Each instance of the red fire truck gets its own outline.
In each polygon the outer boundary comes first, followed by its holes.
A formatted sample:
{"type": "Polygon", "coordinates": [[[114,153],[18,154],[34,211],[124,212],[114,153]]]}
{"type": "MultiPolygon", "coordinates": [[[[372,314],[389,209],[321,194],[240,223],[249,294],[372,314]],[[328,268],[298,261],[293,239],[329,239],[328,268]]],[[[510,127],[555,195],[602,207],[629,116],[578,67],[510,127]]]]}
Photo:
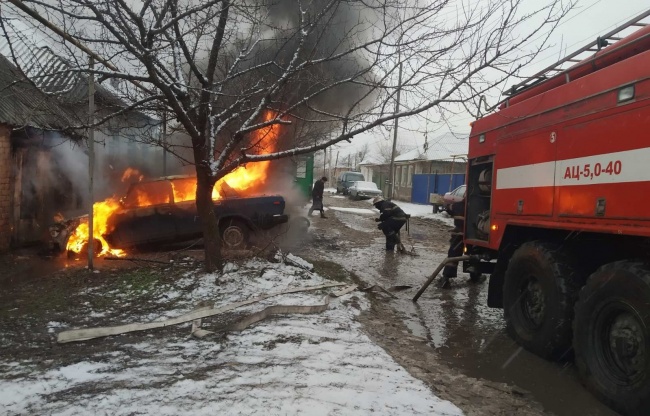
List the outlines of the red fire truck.
{"type": "Polygon", "coordinates": [[[482,261],[465,264],[490,274],[488,305],[503,308],[508,331],[525,348],[546,358],[573,357],[586,386],[616,410],[628,414],[650,414],[650,39],[649,10],[580,50],[511,89],[497,111],[473,122],[469,143],[464,239],[467,253],[482,261]]]}

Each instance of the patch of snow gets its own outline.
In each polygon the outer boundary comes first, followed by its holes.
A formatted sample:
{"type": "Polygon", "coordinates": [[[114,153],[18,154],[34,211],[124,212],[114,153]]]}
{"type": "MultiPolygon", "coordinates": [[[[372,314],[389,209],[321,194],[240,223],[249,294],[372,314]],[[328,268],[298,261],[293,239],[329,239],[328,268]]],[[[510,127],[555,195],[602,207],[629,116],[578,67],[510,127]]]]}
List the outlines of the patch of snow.
{"type": "Polygon", "coordinates": [[[356,208],[336,207],[330,207],[331,210],[345,212],[361,214],[376,214],[377,212],[370,209],[360,208],[356,208]]]}
{"type": "Polygon", "coordinates": [[[291,253],[290,253],[286,255],[286,257],[289,261],[298,266],[308,270],[313,270],[314,266],[310,263],[299,257],[291,253]]]}
{"type": "Polygon", "coordinates": [[[50,333],[54,333],[56,329],[64,328],[68,326],[68,324],[56,321],[49,321],[47,325],[49,334],[50,333]]]}
{"type": "MultiPolygon", "coordinates": [[[[403,201],[396,200],[392,201],[395,203],[407,213],[416,218],[423,218],[436,220],[445,224],[452,227],[454,226],[454,222],[452,217],[445,212],[433,213],[433,205],[417,204],[403,201]]],[[[371,203],[371,200],[367,201],[371,203]]]]}
{"type": "MultiPolygon", "coordinates": [[[[0,406],[6,413],[80,415],[93,413],[122,415],[143,413],[159,415],[266,414],[331,414],[364,415],[375,413],[389,415],[421,414],[432,415],[462,415],[461,411],[451,403],[435,396],[425,384],[411,375],[365,335],[359,322],[353,318],[370,305],[363,293],[355,291],[338,298],[330,298],[329,309],[319,314],[279,316],[256,324],[243,331],[199,340],[182,335],[164,335],[151,331],[146,341],[129,342],[129,337],[121,339],[118,352],[102,352],[100,348],[89,348],[87,356],[79,362],[60,365],[56,359],[49,363],[21,362],[22,373],[7,378],[0,376],[0,406]]],[[[183,286],[174,310],[159,312],[159,316],[177,316],[194,308],[199,300],[212,300],[217,305],[224,305],[268,293],[329,282],[321,276],[288,264],[250,260],[222,275],[198,273],[188,278],[193,282],[176,281],[172,287],[183,286]]],[[[237,312],[254,312],[270,305],[319,305],[334,288],[322,291],[285,294],[242,308],[237,312]]],[[[0,369],[15,369],[17,364],[8,357],[0,357],[0,369]]],[[[211,318],[205,318],[204,329],[211,330],[211,318]]],[[[65,345],[59,348],[77,348],[65,345]]]]}

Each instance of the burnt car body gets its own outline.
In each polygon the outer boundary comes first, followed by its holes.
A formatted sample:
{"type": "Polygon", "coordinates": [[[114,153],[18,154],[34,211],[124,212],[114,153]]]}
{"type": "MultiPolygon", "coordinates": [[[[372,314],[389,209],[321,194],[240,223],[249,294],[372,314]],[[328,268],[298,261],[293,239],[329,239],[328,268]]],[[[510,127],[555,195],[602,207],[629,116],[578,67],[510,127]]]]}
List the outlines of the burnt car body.
{"type": "MultiPolygon", "coordinates": [[[[198,215],[193,193],[191,199],[184,198],[177,202],[178,189],[195,189],[188,181],[196,181],[191,177],[168,177],[155,180],[139,182],[132,184],[126,194],[120,201],[121,207],[111,215],[108,221],[110,231],[103,235],[110,247],[122,249],[146,245],[172,243],[186,241],[202,237],[202,225],[198,215]]],[[[246,197],[232,196],[233,192],[230,188],[228,196],[213,201],[215,213],[219,223],[220,234],[225,245],[230,248],[241,248],[246,246],[250,233],[259,230],[265,230],[288,221],[288,217],[285,213],[285,199],[278,195],[246,197]]],[[[79,223],[79,218],[71,220],[69,229],[74,230],[79,223]]]]}

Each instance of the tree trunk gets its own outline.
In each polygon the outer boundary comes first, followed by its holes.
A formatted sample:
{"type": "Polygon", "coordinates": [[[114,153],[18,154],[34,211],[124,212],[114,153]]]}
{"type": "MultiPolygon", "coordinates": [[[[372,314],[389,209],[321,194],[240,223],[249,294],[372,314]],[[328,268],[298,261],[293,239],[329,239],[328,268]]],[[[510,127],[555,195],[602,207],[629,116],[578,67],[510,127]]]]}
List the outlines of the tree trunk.
{"type": "Polygon", "coordinates": [[[197,211],[201,220],[204,240],[205,260],[205,268],[207,272],[212,272],[216,270],[222,270],[223,265],[221,251],[221,237],[219,231],[218,220],[215,215],[212,195],[213,185],[210,180],[207,173],[201,169],[197,169],[197,184],[196,199],[197,211]]]}

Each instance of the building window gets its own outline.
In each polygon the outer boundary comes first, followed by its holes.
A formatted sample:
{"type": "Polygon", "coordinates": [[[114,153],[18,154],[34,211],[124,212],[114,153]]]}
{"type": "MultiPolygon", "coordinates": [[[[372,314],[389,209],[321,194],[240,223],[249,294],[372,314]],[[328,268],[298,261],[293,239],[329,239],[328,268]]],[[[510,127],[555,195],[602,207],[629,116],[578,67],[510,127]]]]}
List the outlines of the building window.
{"type": "Polygon", "coordinates": [[[412,164],[408,169],[408,173],[407,182],[409,187],[413,186],[412,185],[412,179],[414,170],[414,166],[412,164]]]}

